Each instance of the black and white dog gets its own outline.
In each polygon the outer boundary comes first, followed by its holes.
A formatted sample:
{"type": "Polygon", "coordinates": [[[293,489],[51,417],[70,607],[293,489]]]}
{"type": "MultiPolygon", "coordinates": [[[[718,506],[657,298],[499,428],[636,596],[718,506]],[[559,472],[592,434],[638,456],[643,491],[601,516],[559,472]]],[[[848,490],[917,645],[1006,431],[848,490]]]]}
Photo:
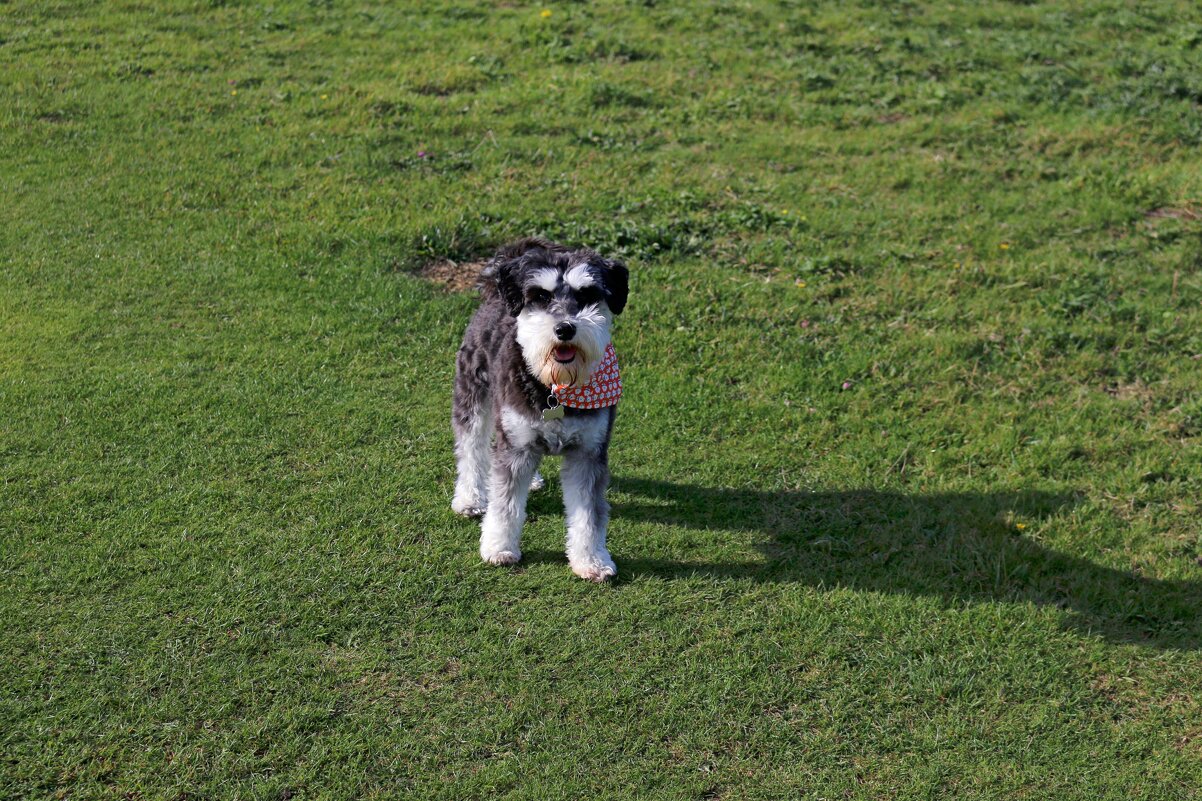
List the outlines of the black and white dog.
{"type": "Polygon", "coordinates": [[[480,556],[490,564],[509,565],[521,560],[520,541],[529,490],[543,486],[537,468],[544,455],[563,455],[561,475],[567,526],[566,552],[572,571],[582,578],[600,582],[616,575],[617,569],[606,547],[609,506],[604,496],[609,482],[608,449],[621,388],[610,338],[611,321],[626,305],[629,273],[624,265],[586,249],[572,249],[541,239],[523,239],[501,249],[481,271],[482,303],[469,324],[457,356],[452,415],[458,474],[452,508],[462,516],[482,516],[480,556]]]}

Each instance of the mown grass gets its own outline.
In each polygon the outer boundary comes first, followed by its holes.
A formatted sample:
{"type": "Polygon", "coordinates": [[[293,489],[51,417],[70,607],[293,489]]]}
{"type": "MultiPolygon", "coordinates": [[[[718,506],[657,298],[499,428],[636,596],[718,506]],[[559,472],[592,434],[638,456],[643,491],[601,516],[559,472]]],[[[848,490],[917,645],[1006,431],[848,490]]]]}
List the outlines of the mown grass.
{"type": "Polygon", "coordinates": [[[1199,533],[1202,348],[1202,15],[1193,3],[609,3],[522,5],[12,3],[0,6],[0,620],[0,796],[16,798],[1191,798],[1202,784],[1202,538],[1199,533]],[[434,259],[476,259],[503,241],[536,232],[627,257],[634,289],[616,336],[627,380],[612,456],[616,584],[600,588],[572,579],[563,561],[557,481],[532,501],[524,566],[502,571],[478,564],[475,526],[452,515],[449,401],[453,354],[474,300],[422,281],[414,271],[434,259]]]}

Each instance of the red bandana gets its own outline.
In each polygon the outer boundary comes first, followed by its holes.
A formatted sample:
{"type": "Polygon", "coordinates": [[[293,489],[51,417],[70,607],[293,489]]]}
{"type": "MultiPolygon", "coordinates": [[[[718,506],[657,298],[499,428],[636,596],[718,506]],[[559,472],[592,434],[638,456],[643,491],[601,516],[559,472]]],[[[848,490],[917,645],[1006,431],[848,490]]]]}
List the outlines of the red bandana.
{"type": "Polygon", "coordinates": [[[601,361],[594,371],[588,384],[582,387],[575,387],[570,385],[554,384],[551,388],[553,394],[563,406],[585,409],[596,409],[616,405],[622,393],[622,386],[616,354],[613,345],[609,342],[601,361]]]}

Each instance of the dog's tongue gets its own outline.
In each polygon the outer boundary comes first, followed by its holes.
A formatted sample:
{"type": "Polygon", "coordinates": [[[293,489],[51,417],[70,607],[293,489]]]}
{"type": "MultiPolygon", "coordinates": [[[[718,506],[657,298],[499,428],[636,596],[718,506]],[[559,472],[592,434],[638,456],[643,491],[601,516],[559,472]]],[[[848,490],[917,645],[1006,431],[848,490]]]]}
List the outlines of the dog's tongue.
{"type": "Polygon", "coordinates": [[[569,345],[558,345],[555,350],[555,356],[557,360],[564,361],[570,361],[574,358],[576,351],[576,347],[569,345]]]}

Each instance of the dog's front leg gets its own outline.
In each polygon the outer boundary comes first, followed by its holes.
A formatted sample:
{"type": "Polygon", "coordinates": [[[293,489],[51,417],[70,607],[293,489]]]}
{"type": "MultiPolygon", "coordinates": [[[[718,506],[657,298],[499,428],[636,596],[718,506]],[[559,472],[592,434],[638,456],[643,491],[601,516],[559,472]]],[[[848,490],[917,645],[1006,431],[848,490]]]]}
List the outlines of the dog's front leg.
{"type": "Polygon", "coordinates": [[[605,450],[599,452],[582,449],[576,449],[565,453],[561,474],[567,523],[566,551],[571,568],[577,576],[591,581],[602,582],[616,575],[617,569],[606,547],[606,537],[610,506],[604,496],[610,480],[605,450]]]}
{"type": "Polygon", "coordinates": [[[520,544],[521,531],[526,515],[526,506],[532,478],[540,461],[539,455],[527,449],[510,447],[499,442],[493,447],[488,499],[481,529],[480,555],[486,561],[497,566],[514,564],[521,560],[520,544]]]}

